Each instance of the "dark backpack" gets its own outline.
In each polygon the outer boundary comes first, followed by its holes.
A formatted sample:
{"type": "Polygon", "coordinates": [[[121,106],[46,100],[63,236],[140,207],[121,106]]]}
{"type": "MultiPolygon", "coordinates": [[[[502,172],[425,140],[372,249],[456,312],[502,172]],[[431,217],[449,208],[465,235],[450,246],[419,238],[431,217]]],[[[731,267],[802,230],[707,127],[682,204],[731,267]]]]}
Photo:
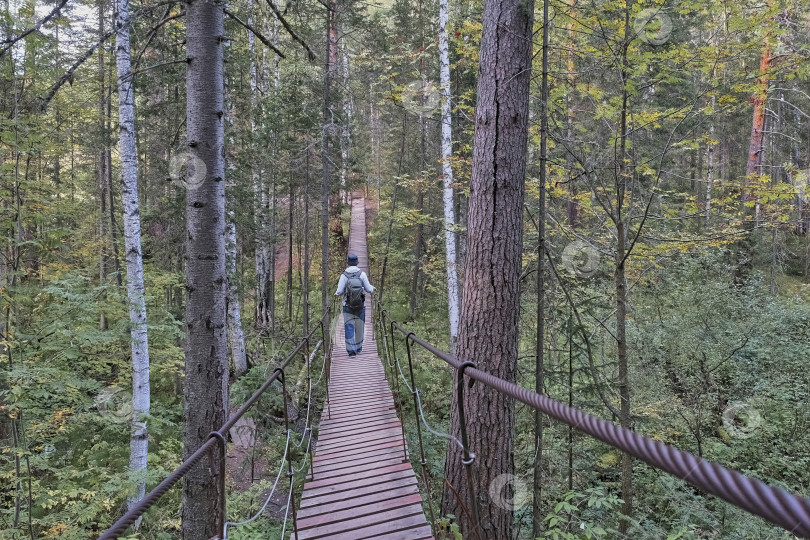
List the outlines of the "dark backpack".
{"type": "Polygon", "coordinates": [[[352,311],[358,311],[364,307],[365,298],[363,282],[360,278],[361,274],[360,270],[351,272],[347,271],[343,273],[347,280],[345,290],[346,304],[352,311]]]}

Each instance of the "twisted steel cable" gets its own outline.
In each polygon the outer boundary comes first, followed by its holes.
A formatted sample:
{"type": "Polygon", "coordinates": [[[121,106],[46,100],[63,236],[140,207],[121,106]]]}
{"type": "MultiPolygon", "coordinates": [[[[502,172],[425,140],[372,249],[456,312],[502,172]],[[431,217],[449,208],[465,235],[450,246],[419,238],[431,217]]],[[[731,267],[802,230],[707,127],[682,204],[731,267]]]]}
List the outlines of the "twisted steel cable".
{"type": "MultiPolygon", "coordinates": [[[[621,450],[654,467],[669,473],[748,512],[763,518],[802,538],[810,538],[810,499],[746,476],[740,473],[611,423],[497,377],[473,367],[469,367],[464,371],[467,376],[573,427],[613,447],[621,450]]],[[[420,338],[393,320],[385,309],[381,307],[382,314],[404,335],[456,369],[460,368],[463,362],[420,338]]]]}

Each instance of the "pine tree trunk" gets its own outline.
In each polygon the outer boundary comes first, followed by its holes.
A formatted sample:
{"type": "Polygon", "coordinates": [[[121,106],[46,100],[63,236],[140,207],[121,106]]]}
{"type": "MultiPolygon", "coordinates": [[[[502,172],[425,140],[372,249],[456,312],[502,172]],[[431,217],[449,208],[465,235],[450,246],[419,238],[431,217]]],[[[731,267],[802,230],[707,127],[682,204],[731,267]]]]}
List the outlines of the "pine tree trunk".
{"type": "Polygon", "coordinates": [[[446,271],[447,275],[449,324],[450,330],[450,348],[451,354],[455,355],[458,337],[459,315],[459,299],[458,276],[456,262],[455,216],[452,159],[453,154],[452,145],[452,117],[449,48],[447,28],[449,17],[449,0],[439,0],[439,45],[441,109],[441,138],[442,160],[443,199],[445,226],[446,271]]]}
{"type": "MultiPolygon", "coordinates": [[[[141,476],[147,467],[148,445],[148,432],[145,417],[149,414],[150,402],[149,357],[143,262],[141,244],[141,227],[139,211],[137,158],[135,130],[134,96],[130,52],[130,14],[128,0],[116,0],[116,57],[119,104],[119,139],[122,174],[122,201],[131,341],[131,351],[133,366],[133,420],[130,443],[130,469],[141,476]]],[[[128,502],[130,509],[143,498],[145,491],[145,481],[139,481],[136,493],[128,502]]]]}
{"type": "MultiPolygon", "coordinates": [[[[541,77],[541,126],[539,188],[538,262],[536,283],[537,289],[536,329],[535,393],[544,394],[545,378],[544,338],[545,326],[545,264],[546,186],[548,119],[548,52],[549,30],[549,0],[543,0],[542,70],[541,77]]],[[[534,538],[542,537],[544,515],[542,502],[543,470],[544,416],[540,411],[535,411],[535,453],[533,482],[534,486],[532,528],[534,538]]]]}
{"type": "MultiPolygon", "coordinates": [[[[201,163],[205,166],[189,168],[186,202],[186,288],[188,293],[186,311],[187,343],[185,368],[184,445],[184,458],[188,458],[207,439],[210,432],[220,428],[228,417],[228,370],[226,324],[226,306],[228,291],[226,269],[225,226],[223,60],[225,39],[223,4],[193,0],[187,5],[187,137],[189,153],[195,163],[201,163]]],[[[183,489],[182,534],[185,539],[208,539],[218,534],[216,524],[222,520],[217,502],[218,484],[214,476],[219,470],[218,452],[213,452],[211,460],[203,460],[186,475],[183,489]]]]}
{"type": "MultiPolygon", "coordinates": [[[[459,357],[479,360],[479,369],[514,383],[518,352],[519,278],[521,269],[524,186],[526,165],[529,89],[534,1],[504,0],[485,3],[484,9],[477,99],[468,227],[468,255],[464,283],[458,346],[459,357]]],[[[455,443],[448,446],[445,475],[450,485],[444,492],[442,513],[459,516],[464,538],[513,538],[513,507],[490,500],[490,488],[497,477],[513,474],[514,400],[479,383],[465,390],[465,398],[470,449],[475,454],[473,487],[466,484],[461,451],[455,443]],[[480,501],[481,523],[471,523],[463,507],[472,509],[474,497],[480,501]]],[[[458,397],[455,385],[451,413],[453,435],[460,438],[458,397]]],[[[501,498],[511,499],[511,493],[501,493],[501,498]]]]}
{"type": "Polygon", "coordinates": [[[754,109],[747,164],[745,188],[743,192],[743,202],[756,200],[754,214],[756,220],[760,213],[759,197],[755,193],[756,176],[762,174],[762,167],[764,160],[765,147],[764,145],[766,110],[768,89],[770,81],[770,70],[772,59],[772,48],[769,41],[767,34],[764,39],[762,53],[760,61],[760,74],[757,80],[758,89],[757,94],[753,97],[754,109]]]}

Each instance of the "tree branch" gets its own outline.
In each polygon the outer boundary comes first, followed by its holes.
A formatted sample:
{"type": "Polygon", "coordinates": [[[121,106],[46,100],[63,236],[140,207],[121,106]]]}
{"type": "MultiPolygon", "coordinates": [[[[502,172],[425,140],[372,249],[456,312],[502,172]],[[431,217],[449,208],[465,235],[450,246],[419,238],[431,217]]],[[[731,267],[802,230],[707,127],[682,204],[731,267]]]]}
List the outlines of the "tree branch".
{"type": "Polygon", "coordinates": [[[286,56],[281,52],[264,36],[253,27],[249,24],[243,21],[236,15],[227,9],[223,10],[226,15],[230,17],[250,32],[259,39],[262,43],[275,52],[278,56],[282,58],[286,58],[286,56]]]}
{"type": "Polygon", "coordinates": [[[169,5],[163,18],[156,26],[151,29],[149,36],[137,56],[132,66],[132,71],[136,70],[144,53],[156,35],[158,30],[169,21],[177,19],[185,15],[185,10],[171,16],[169,14],[173,5],[169,5]]]}
{"type": "Polygon", "coordinates": [[[0,58],[19,41],[34,32],[38,31],[41,26],[47,22],[63,8],[67,4],[68,0],[62,0],[62,2],[57,6],[46,16],[33,26],[15,38],[8,38],[3,42],[8,44],[0,50],[0,58]]]}
{"type": "MultiPolygon", "coordinates": [[[[97,48],[103,44],[112,36],[117,32],[114,28],[108,32],[97,42],[93,45],[81,56],[71,66],[63,75],[49,90],[45,97],[39,97],[41,111],[45,111],[50,102],[61,87],[67,82],[72,80],[74,72],[87,60],[90,58],[97,48]]],[[[132,13],[130,17],[131,21],[137,18],[141,15],[163,5],[172,5],[176,3],[174,0],[170,0],[151,6],[142,8],[132,13]]],[[[174,16],[164,18],[154,29],[158,28],[170,20],[183,16],[186,12],[182,12],[174,16]]]]}
{"type": "Polygon", "coordinates": [[[77,68],[88,59],[98,47],[107,41],[111,36],[115,34],[115,30],[111,30],[104,35],[100,40],[93,45],[80,57],[76,61],[50,89],[44,98],[40,98],[40,108],[43,113],[58,90],[68,81],[72,81],[73,75],[77,68]]]}
{"type": "Polygon", "coordinates": [[[307,52],[309,60],[311,61],[315,60],[316,56],[309,47],[293,30],[289,24],[280,12],[275,4],[272,0],[266,0],[271,9],[274,13],[285,29],[293,39],[301,44],[307,52]]]}

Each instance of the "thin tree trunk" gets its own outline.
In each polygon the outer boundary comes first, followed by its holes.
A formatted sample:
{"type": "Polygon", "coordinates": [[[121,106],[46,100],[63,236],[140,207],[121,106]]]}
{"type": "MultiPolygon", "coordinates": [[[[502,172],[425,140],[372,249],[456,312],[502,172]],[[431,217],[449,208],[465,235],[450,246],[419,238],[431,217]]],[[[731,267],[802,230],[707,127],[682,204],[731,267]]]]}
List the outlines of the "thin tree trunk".
{"type": "MultiPolygon", "coordinates": [[[[390,214],[386,237],[386,241],[383,258],[382,267],[380,275],[379,302],[383,304],[383,296],[385,288],[385,280],[387,272],[387,266],[392,233],[392,227],[396,208],[398,187],[398,183],[394,182],[390,214]]],[[[402,135],[397,177],[401,176],[403,163],[406,147],[406,133],[408,112],[403,112],[403,118],[402,135]]]]}
{"type": "Polygon", "coordinates": [[[293,310],[292,286],[293,274],[293,230],[294,190],[293,186],[292,175],[290,175],[289,184],[288,219],[288,259],[287,278],[286,293],[287,315],[288,321],[292,322],[293,310]]]}
{"type": "MultiPolygon", "coordinates": [[[[187,343],[185,368],[184,443],[184,458],[188,458],[208,437],[209,433],[221,427],[228,417],[228,369],[226,323],[226,307],[228,292],[226,268],[225,229],[224,111],[223,96],[224,47],[225,41],[223,4],[194,0],[187,5],[187,131],[188,151],[195,161],[204,164],[204,171],[190,170],[186,195],[186,254],[187,296],[186,315],[187,343]]],[[[218,483],[213,477],[219,470],[219,454],[215,451],[209,460],[203,460],[186,475],[183,489],[182,534],[185,539],[208,539],[219,534],[216,524],[223,520],[218,503],[218,483]]]]}
{"type": "MultiPolygon", "coordinates": [[[[632,34],[630,23],[630,11],[632,6],[628,4],[625,13],[625,42],[622,49],[621,75],[622,79],[622,104],[620,122],[620,140],[617,159],[614,169],[617,199],[614,217],[617,242],[614,276],[616,309],[616,334],[619,378],[620,410],[620,425],[630,430],[630,396],[628,362],[628,353],[626,337],[627,307],[627,293],[625,269],[626,257],[627,224],[623,211],[623,205],[628,179],[626,157],[627,139],[628,135],[627,122],[629,94],[627,87],[629,74],[627,51],[632,34]]],[[[629,517],[632,513],[633,479],[632,457],[627,453],[622,453],[621,481],[622,514],[629,517]]],[[[619,535],[626,536],[629,525],[629,519],[619,519],[619,535]]]]}
{"type": "MultiPolygon", "coordinates": [[[[469,215],[468,254],[464,283],[458,346],[459,357],[479,360],[479,369],[514,383],[518,353],[519,287],[522,251],[522,225],[528,127],[529,91],[534,0],[503,0],[484,4],[480,65],[488,68],[480,70],[478,81],[469,215]]],[[[445,469],[448,485],[443,498],[442,513],[465,517],[464,507],[473,510],[480,505],[480,523],[473,523],[466,517],[460,519],[464,538],[512,539],[514,519],[511,505],[498,504],[490,499],[490,487],[498,476],[514,474],[514,400],[481,384],[465,390],[467,431],[472,452],[476,453],[472,486],[466,483],[461,451],[456,444],[449,444],[445,469]]],[[[460,437],[458,392],[454,385],[450,425],[454,436],[460,437]]],[[[500,496],[510,499],[509,492],[500,496]]]]}
{"type": "Polygon", "coordinates": [[[336,11],[336,0],[327,0],[326,6],[327,10],[326,25],[326,47],[324,81],[324,94],[322,140],[322,191],[321,195],[322,231],[321,289],[322,303],[322,310],[324,314],[329,306],[328,295],[329,280],[328,267],[329,245],[329,205],[331,166],[331,159],[329,155],[331,126],[332,122],[331,97],[331,78],[336,65],[337,38],[335,25],[336,11]]]}
{"type": "MultiPolygon", "coordinates": [[[[573,48],[571,48],[566,55],[566,63],[568,82],[568,90],[566,94],[567,110],[567,136],[568,144],[573,145],[575,120],[574,99],[574,92],[576,87],[575,72],[575,61],[573,48]]],[[[568,199],[566,209],[568,223],[571,227],[575,227],[578,222],[579,208],[576,197],[578,192],[576,183],[572,157],[569,152],[566,159],[568,173],[568,199]]],[[[576,19],[577,0],[572,0],[571,8],[571,17],[568,26],[568,34],[570,42],[574,43],[576,36],[574,28],[574,22],[576,19]]]]}
{"type": "Polygon", "coordinates": [[[455,218],[452,158],[453,154],[452,145],[452,116],[449,49],[447,26],[449,18],[449,0],[439,0],[439,49],[440,71],[442,169],[445,239],[447,284],[448,292],[448,306],[451,354],[455,355],[458,337],[459,315],[459,299],[458,276],[456,262],[455,218]]]}
{"type": "MultiPolygon", "coordinates": [[[[107,153],[104,146],[106,122],[106,110],[105,69],[104,46],[98,46],[98,75],[99,83],[98,106],[98,118],[101,143],[97,153],[97,177],[98,181],[100,210],[99,219],[99,280],[101,285],[106,284],[107,264],[107,258],[105,246],[107,238],[106,231],[108,190],[107,163],[106,157],[107,153]]],[[[98,0],[98,28],[99,40],[105,35],[104,23],[104,0],[98,0]]],[[[108,323],[104,311],[100,312],[99,329],[105,332],[108,328],[108,323]]]]}
{"type": "Polygon", "coordinates": [[[307,151],[306,158],[305,188],[304,197],[304,247],[303,280],[302,290],[303,300],[303,335],[309,335],[309,307],[310,309],[309,299],[310,244],[309,196],[310,174],[309,151],[307,151]]]}
{"type": "MultiPolygon", "coordinates": [[[[541,134],[540,145],[539,196],[538,257],[537,278],[536,341],[535,392],[542,395],[545,391],[544,335],[545,329],[545,238],[546,216],[546,181],[548,122],[548,55],[549,33],[549,0],[543,0],[543,19],[541,93],[541,134]]],[[[542,501],[543,471],[544,415],[539,411],[535,411],[535,442],[533,516],[533,539],[542,536],[544,515],[542,501]]]]}
{"type": "MultiPolygon", "coordinates": [[[[258,164],[254,162],[251,169],[253,196],[254,222],[256,227],[256,234],[254,242],[254,258],[256,278],[255,307],[255,326],[261,335],[266,333],[270,325],[267,290],[269,260],[267,230],[267,209],[268,203],[267,188],[263,173],[258,164]]],[[[250,59],[250,74],[251,108],[250,120],[251,128],[251,147],[253,152],[257,154],[256,133],[256,117],[259,111],[259,106],[257,101],[258,91],[258,81],[254,33],[247,31],[248,47],[250,59]]],[[[253,11],[254,7],[254,1],[250,0],[248,4],[248,24],[253,27],[254,23],[253,11]]]]}
{"type": "Polygon", "coordinates": [[[140,477],[135,494],[128,502],[130,509],[143,498],[145,491],[145,480],[143,476],[147,468],[148,442],[147,418],[150,408],[149,357],[143,262],[141,244],[141,227],[139,211],[137,153],[135,135],[134,95],[130,53],[130,14],[128,0],[116,0],[116,57],[119,104],[119,139],[122,173],[122,201],[131,341],[131,351],[133,367],[133,420],[130,443],[130,469],[140,477]]]}
{"type": "MultiPolygon", "coordinates": [[[[348,203],[348,196],[346,190],[348,177],[351,173],[350,161],[352,140],[351,134],[351,130],[354,114],[354,107],[351,94],[349,90],[350,80],[350,61],[347,41],[343,40],[341,60],[342,73],[343,77],[343,107],[345,118],[345,123],[342,128],[341,133],[341,199],[344,204],[348,203]]],[[[341,25],[344,27],[342,34],[346,34],[345,25],[341,25]]]]}
{"type": "MultiPolygon", "coordinates": [[[[705,206],[705,221],[707,226],[711,224],[711,210],[712,194],[714,178],[714,156],[715,146],[714,135],[715,129],[714,120],[712,116],[709,132],[709,140],[707,144],[707,166],[705,206]]],[[[712,109],[713,111],[716,103],[716,98],[712,95],[712,109]]]]}

